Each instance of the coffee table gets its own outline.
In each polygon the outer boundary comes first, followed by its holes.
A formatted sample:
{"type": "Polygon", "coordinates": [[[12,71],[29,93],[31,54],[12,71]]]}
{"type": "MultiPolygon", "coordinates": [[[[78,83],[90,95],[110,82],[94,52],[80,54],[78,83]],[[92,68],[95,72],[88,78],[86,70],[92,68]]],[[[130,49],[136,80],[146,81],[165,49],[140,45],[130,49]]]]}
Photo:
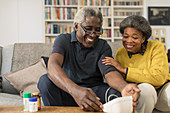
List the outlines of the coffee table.
{"type": "MultiPolygon", "coordinates": [[[[43,106],[40,108],[42,109],[37,112],[44,113],[90,113],[88,112],[84,112],[84,111],[79,108],[81,107],[66,107],[52,106],[43,106]]],[[[23,111],[23,106],[0,106],[0,113],[32,113],[34,112],[23,111]]],[[[100,112],[89,112],[92,113],[102,113],[100,112]]]]}

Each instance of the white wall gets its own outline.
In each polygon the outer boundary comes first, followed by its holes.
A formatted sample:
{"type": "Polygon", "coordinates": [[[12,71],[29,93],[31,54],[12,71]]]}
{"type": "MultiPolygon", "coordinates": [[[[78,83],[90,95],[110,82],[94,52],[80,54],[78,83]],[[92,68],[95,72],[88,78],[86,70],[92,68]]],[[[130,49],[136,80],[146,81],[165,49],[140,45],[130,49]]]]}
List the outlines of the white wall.
{"type": "Polygon", "coordinates": [[[42,1],[44,0],[0,0],[0,45],[3,46],[10,44],[12,44],[18,42],[45,42],[45,40],[43,37],[43,5],[42,1]]]}
{"type": "Polygon", "coordinates": [[[17,5],[17,0],[0,0],[0,45],[4,45],[13,43],[18,41],[18,18],[17,7],[18,3],[17,5]]]}
{"type": "MultiPolygon", "coordinates": [[[[150,6],[161,6],[170,7],[170,0],[146,0],[146,7],[147,7],[150,6]]],[[[170,49],[170,25],[168,26],[150,26],[153,28],[166,28],[166,32],[167,42],[167,49],[170,49]]],[[[147,8],[146,8],[146,12],[147,12],[147,8]]],[[[146,17],[148,16],[147,14],[146,17]]]]}

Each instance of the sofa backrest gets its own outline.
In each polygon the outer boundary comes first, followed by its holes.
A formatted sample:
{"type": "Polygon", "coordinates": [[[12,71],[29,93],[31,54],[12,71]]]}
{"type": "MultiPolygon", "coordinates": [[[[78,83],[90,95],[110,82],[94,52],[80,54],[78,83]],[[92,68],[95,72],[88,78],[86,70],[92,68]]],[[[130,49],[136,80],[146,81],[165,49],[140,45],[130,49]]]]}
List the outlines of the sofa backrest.
{"type": "Polygon", "coordinates": [[[3,56],[2,63],[2,68],[1,72],[3,78],[2,85],[2,91],[6,93],[18,94],[19,92],[11,85],[10,84],[3,76],[6,73],[17,70],[21,69],[34,63],[38,61],[41,57],[42,56],[50,56],[52,49],[52,45],[54,44],[38,43],[16,43],[16,44],[3,47],[3,53],[2,58],[3,56]]]}
{"type": "Polygon", "coordinates": [[[110,46],[112,50],[112,56],[115,58],[116,53],[119,48],[123,46],[122,43],[122,41],[117,41],[113,42],[108,42],[108,43],[110,46]]]}
{"type": "Polygon", "coordinates": [[[13,54],[12,63],[11,71],[17,70],[23,68],[32,64],[38,61],[41,57],[41,56],[45,56],[49,57],[51,53],[52,49],[52,45],[54,44],[38,43],[16,43],[14,46],[14,50],[13,54]]]}

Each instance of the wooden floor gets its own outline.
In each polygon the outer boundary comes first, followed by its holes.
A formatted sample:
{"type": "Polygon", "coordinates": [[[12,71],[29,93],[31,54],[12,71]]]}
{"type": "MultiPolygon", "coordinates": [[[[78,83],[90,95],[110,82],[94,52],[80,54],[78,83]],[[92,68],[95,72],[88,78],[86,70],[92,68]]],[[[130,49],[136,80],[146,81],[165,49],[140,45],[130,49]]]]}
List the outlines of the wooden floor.
{"type": "MultiPolygon", "coordinates": [[[[42,113],[102,113],[100,112],[84,112],[84,111],[79,108],[81,107],[62,107],[54,106],[56,107],[52,106],[44,106],[40,108],[42,109],[37,112],[42,113]]],[[[28,111],[23,111],[23,106],[0,106],[0,113],[31,113],[28,111]]]]}

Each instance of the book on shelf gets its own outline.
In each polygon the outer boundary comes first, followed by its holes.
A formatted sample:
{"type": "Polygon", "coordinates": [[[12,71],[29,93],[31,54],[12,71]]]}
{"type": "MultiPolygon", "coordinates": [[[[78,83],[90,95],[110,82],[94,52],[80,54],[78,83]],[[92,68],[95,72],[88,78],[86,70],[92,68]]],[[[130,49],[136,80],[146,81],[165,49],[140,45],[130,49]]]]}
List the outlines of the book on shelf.
{"type": "Polygon", "coordinates": [[[114,31],[114,36],[117,37],[121,37],[122,35],[119,30],[120,29],[118,29],[114,31]]]}
{"type": "Polygon", "coordinates": [[[45,43],[54,43],[56,37],[45,37],[45,43]]]}
{"type": "Polygon", "coordinates": [[[103,34],[99,37],[104,38],[110,38],[111,36],[111,29],[103,29],[103,34]]]}
{"type": "Polygon", "coordinates": [[[103,16],[106,17],[104,16],[109,16],[110,18],[111,14],[111,8],[99,8],[99,9],[102,13],[103,16]]]}
{"type": "Polygon", "coordinates": [[[75,15],[77,11],[77,8],[67,8],[67,19],[69,20],[73,20],[75,15]]]}
{"type": "Polygon", "coordinates": [[[77,5],[78,1],[79,0],[53,0],[53,5],[77,5]]]}
{"type": "Polygon", "coordinates": [[[47,24],[47,25],[46,29],[47,28],[46,32],[47,34],[51,34],[52,30],[51,28],[51,24],[47,24]]]}
{"type": "Polygon", "coordinates": [[[123,11],[115,10],[114,15],[115,16],[125,16],[138,15],[140,16],[141,15],[141,11],[129,11],[131,10],[127,11],[123,11]]]}
{"type": "Polygon", "coordinates": [[[89,4],[92,6],[110,6],[111,4],[111,0],[89,0],[89,4]]]}
{"type": "Polygon", "coordinates": [[[82,3],[80,3],[84,6],[88,5],[87,4],[87,0],[82,0],[82,3]]]}
{"type": "Polygon", "coordinates": [[[114,21],[114,25],[115,27],[119,27],[121,21],[114,21]]]}
{"type": "Polygon", "coordinates": [[[121,5],[125,6],[123,5],[130,6],[136,6],[143,5],[141,0],[137,0],[139,1],[114,1],[114,5],[118,5],[123,6],[121,5]]]}
{"type": "Polygon", "coordinates": [[[45,33],[48,34],[57,34],[66,33],[70,33],[74,30],[73,29],[71,25],[62,25],[55,23],[46,23],[45,26],[46,26],[45,29],[46,27],[45,33]]]}
{"type": "Polygon", "coordinates": [[[46,7],[45,10],[45,19],[51,19],[51,8],[50,7],[46,7]]]}
{"type": "Polygon", "coordinates": [[[111,18],[104,18],[103,21],[103,27],[111,27],[111,18]]]}
{"type": "Polygon", "coordinates": [[[56,19],[60,19],[60,8],[56,7],[55,6],[55,11],[56,19]]]}
{"type": "Polygon", "coordinates": [[[45,0],[45,3],[43,4],[48,5],[52,5],[52,1],[54,0],[45,0]]]}
{"type": "Polygon", "coordinates": [[[77,11],[77,8],[71,8],[67,7],[69,8],[61,7],[54,7],[51,9],[50,7],[46,7],[48,8],[45,8],[45,19],[49,19],[60,20],[72,20],[74,17],[77,11]],[[53,11],[52,12],[54,13],[51,13],[51,11],[52,9],[53,11]]]}

